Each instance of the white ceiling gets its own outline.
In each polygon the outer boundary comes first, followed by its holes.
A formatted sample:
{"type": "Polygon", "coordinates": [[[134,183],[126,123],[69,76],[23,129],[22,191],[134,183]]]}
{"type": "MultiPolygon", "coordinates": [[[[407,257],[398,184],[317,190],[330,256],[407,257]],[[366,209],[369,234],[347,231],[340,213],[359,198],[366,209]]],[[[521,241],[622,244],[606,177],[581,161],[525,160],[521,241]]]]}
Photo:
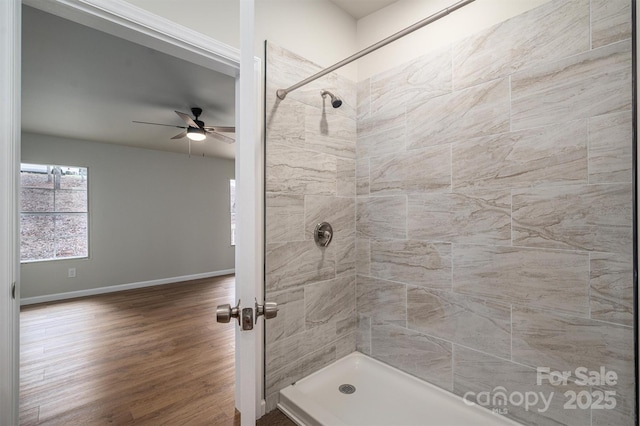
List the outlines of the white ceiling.
{"type": "Polygon", "coordinates": [[[359,19],[398,1],[399,0],[330,0],[356,19],[359,19]]]}
{"type": "MultiPolygon", "coordinates": [[[[200,107],[204,110],[200,118],[209,126],[233,126],[235,114],[235,82],[233,78],[202,67],[29,7],[23,6],[22,94],[22,127],[24,131],[77,139],[120,144],[137,147],[184,153],[188,153],[188,139],[170,140],[182,129],[133,123],[133,120],[183,126],[184,122],[173,112],[177,110],[191,115],[190,107],[200,107]]],[[[234,159],[234,146],[208,137],[204,142],[191,142],[191,154],[234,159]]]]}

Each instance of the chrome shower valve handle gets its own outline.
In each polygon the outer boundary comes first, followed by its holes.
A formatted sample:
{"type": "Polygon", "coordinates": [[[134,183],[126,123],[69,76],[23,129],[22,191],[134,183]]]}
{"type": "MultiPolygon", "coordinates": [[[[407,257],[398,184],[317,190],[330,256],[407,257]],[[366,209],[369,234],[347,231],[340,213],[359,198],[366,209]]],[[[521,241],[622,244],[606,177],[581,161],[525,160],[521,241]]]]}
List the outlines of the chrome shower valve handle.
{"type": "Polygon", "coordinates": [[[332,228],[330,224],[326,222],[322,222],[317,224],[314,232],[314,240],[318,246],[327,247],[332,240],[333,232],[332,228]]]}

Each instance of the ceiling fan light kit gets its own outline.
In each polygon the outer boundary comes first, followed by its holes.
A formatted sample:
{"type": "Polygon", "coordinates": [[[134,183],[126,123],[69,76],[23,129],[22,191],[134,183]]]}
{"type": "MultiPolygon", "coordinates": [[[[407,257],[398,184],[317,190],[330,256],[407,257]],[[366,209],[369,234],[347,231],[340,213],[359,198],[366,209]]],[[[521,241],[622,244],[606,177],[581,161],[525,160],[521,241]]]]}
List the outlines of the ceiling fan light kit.
{"type": "Polygon", "coordinates": [[[190,109],[194,117],[193,119],[187,114],[178,111],[174,111],[186,124],[188,126],[180,126],[139,121],[133,121],[134,123],[156,125],[185,129],[179,134],[170,139],[180,139],[186,137],[190,140],[197,141],[203,141],[207,135],[211,136],[215,139],[229,144],[236,142],[233,138],[220,134],[221,132],[235,133],[235,127],[213,126],[205,126],[205,123],[198,118],[202,113],[202,108],[195,107],[190,109]]]}

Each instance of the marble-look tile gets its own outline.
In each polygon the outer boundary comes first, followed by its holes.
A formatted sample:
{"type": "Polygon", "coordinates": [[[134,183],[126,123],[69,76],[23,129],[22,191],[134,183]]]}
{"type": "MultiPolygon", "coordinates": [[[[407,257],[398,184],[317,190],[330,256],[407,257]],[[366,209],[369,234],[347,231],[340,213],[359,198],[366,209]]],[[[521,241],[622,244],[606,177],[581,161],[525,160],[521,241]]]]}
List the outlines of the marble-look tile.
{"type": "Polygon", "coordinates": [[[547,63],[513,74],[511,78],[511,130],[517,130],[541,126],[627,110],[631,108],[631,41],[623,41],[551,63],[547,63]]]}
{"type": "Polygon", "coordinates": [[[359,275],[357,276],[356,293],[356,301],[357,311],[359,315],[365,315],[371,318],[375,321],[381,321],[394,322],[402,325],[406,325],[406,285],[402,284],[359,275]]]}
{"type": "Polygon", "coordinates": [[[453,292],[510,303],[552,309],[556,311],[588,316],[589,307],[588,294],[588,279],[589,261],[587,253],[490,246],[453,245],[453,292]]]}
{"type": "Polygon", "coordinates": [[[554,184],[587,183],[587,120],[580,120],[563,124],[472,139],[467,141],[453,144],[452,164],[453,184],[454,191],[494,188],[502,188],[525,187],[554,184]]]}
{"type": "Polygon", "coordinates": [[[370,191],[370,169],[369,158],[358,158],[356,161],[356,196],[369,195],[370,191]]]}
{"type": "Polygon", "coordinates": [[[267,244],[266,251],[266,285],[267,291],[276,291],[324,280],[335,278],[335,247],[331,245],[325,248],[318,247],[313,240],[292,242],[267,244]]]}
{"type": "Polygon", "coordinates": [[[397,67],[371,77],[371,108],[372,114],[406,105],[410,103],[417,104],[431,98],[451,92],[452,88],[451,80],[452,76],[451,69],[451,49],[447,47],[428,53],[397,67]]]}
{"type": "Polygon", "coordinates": [[[355,230],[351,230],[349,231],[343,231],[335,232],[335,242],[331,242],[336,245],[336,273],[338,276],[345,275],[354,276],[356,272],[356,265],[357,259],[355,230]]]}
{"type": "Polygon", "coordinates": [[[451,245],[447,243],[433,243],[416,240],[371,240],[370,247],[370,272],[373,277],[436,289],[451,289],[451,245]]]}
{"type": "Polygon", "coordinates": [[[304,197],[305,225],[305,239],[314,240],[314,231],[317,225],[322,222],[328,222],[332,227],[334,235],[330,246],[338,240],[337,236],[352,237],[355,231],[355,198],[308,195],[304,197]]]}
{"type": "Polygon", "coordinates": [[[358,159],[388,154],[403,152],[405,151],[405,126],[394,127],[384,130],[378,133],[372,133],[366,136],[358,136],[356,146],[357,155],[358,159]]]}
{"type": "Polygon", "coordinates": [[[589,122],[589,183],[609,183],[620,182],[629,183],[632,179],[632,159],[633,131],[631,110],[625,112],[591,118],[589,122]]]}
{"type": "Polygon", "coordinates": [[[266,240],[271,243],[276,242],[295,241],[304,239],[304,197],[301,195],[296,195],[280,193],[266,193],[266,224],[266,240]]]}
{"type": "Polygon", "coordinates": [[[587,250],[622,253],[631,249],[632,239],[632,190],[630,184],[601,184],[597,185],[582,185],[514,190],[512,194],[513,244],[517,246],[542,247],[575,250],[587,250]]]}
{"type": "Polygon", "coordinates": [[[356,332],[352,332],[340,338],[336,342],[336,360],[340,359],[356,351],[356,332]]]}
{"type": "Polygon", "coordinates": [[[509,359],[511,350],[511,306],[455,294],[449,291],[435,291],[421,287],[408,286],[407,293],[407,324],[408,328],[422,332],[426,334],[509,359]]]}
{"type": "Polygon", "coordinates": [[[371,111],[371,106],[370,89],[371,79],[367,79],[361,81],[357,83],[357,96],[356,117],[358,121],[365,118],[369,115],[371,111]]]}
{"type": "Polygon", "coordinates": [[[293,100],[286,102],[280,103],[267,110],[266,117],[266,133],[267,147],[274,143],[278,143],[303,148],[305,141],[305,105],[293,100]]]}
{"type": "Polygon", "coordinates": [[[589,0],[568,1],[564,0],[555,0],[498,24],[453,44],[453,74],[454,88],[458,89],[505,76],[524,68],[538,63],[568,57],[589,50],[589,0]]]}
{"type": "Polygon", "coordinates": [[[345,337],[346,335],[354,333],[357,331],[357,314],[355,308],[355,276],[351,276],[350,279],[354,281],[354,285],[353,288],[354,292],[353,305],[351,310],[349,313],[345,314],[345,318],[336,321],[335,326],[336,336],[339,338],[345,337]]]}
{"type": "Polygon", "coordinates": [[[373,357],[408,373],[448,390],[452,390],[452,376],[453,372],[452,361],[452,348],[451,343],[435,338],[424,335],[418,332],[390,324],[372,324],[371,348],[373,357]]]}
{"type": "Polygon", "coordinates": [[[306,329],[308,330],[330,322],[337,322],[351,317],[355,307],[355,276],[348,276],[313,284],[308,285],[304,287],[305,325],[306,329]]]}
{"type": "Polygon", "coordinates": [[[629,252],[624,254],[590,253],[590,296],[591,318],[631,326],[633,325],[633,266],[631,253],[629,252]]]}
{"type": "Polygon", "coordinates": [[[508,245],[511,240],[511,195],[508,190],[475,192],[467,194],[449,193],[440,193],[408,196],[408,211],[407,216],[408,238],[413,239],[459,243],[508,245]]]}
{"type": "Polygon", "coordinates": [[[356,238],[356,274],[361,275],[370,275],[370,262],[371,256],[370,239],[366,238],[356,238]]]}
{"type": "Polygon", "coordinates": [[[371,354],[371,317],[364,315],[359,315],[358,314],[356,347],[359,352],[369,355],[371,354]]]}
{"type": "Polygon", "coordinates": [[[489,82],[441,96],[407,107],[407,149],[413,149],[445,144],[474,137],[505,132],[509,130],[510,99],[509,94],[509,78],[489,82]]]}
{"type": "Polygon", "coordinates": [[[356,123],[354,119],[346,117],[338,113],[331,107],[329,102],[329,106],[321,108],[313,106],[306,106],[305,113],[305,147],[312,150],[347,158],[355,158],[356,144],[356,123]]]}
{"type": "Polygon", "coordinates": [[[402,106],[390,110],[386,110],[375,114],[371,114],[365,118],[357,120],[357,138],[365,138],[375,134],[381,133],[393,128],[401,127],[405,125],[406,115],[406,106],[402,106]]]}
{"type": "Polygon", "coordinates": [[[595,48],[623,40],[631,38],[632,34],[632,28],[631,3],[629,0],[591,0],[591,32],[592,48],[595,48]]]}
{"type": "Polygon", "coordinates": [[[407,204],[405,196],[390,196],[388,197],[380,197],[358,198],[356,201],[356,228],[358,237],[363,238],[389,238],[402,239],[406,238],[406,230],[407,204]]]}
{"type": "Polygon", "coordinates": [[[635,417],[635,383],[631,384],[623,387],[618,384],[609,386],[595,386],[592,388],[596,391],[607,392],[616,392],[613,397],[617,405],[612,409],[592,409],[592,426],[626,425],[631,426],[636,424],[635,417]]]}
{"type": "Polygon", "coordinates": [[[514,306],[512,314],[512,359],[517,362],[536,367],[540,366],[549,367],[553,370],[572,371],[579,367],[583,367],[597,372],[602,367],[617,372],[619,385],[623,386],[633,382],[634,365],[633,354],[633,328],[581,318],[556,316],[544,311],[538,311],[514,306]]]}
{"type": "Polygon", "coordinates": [[[377,195],[388,195],[412,193],[422,193],[440,191],[451,192],[451,150],[449,145],[444,145],[395,154],[370,158],[370,193],[377,195]]]}
{"type": "Polygon", "coordinates": [[[305,316],[304,293],[303,288],[288,289],[284,291],[274,292],[267,291],[267,299],[268,301],[277,303],[279,310],[277,316],[265,323],[266,337],[266,341],[267,345],[292,336],[305,330],[305,316]]]}
{"type": "Polygon", "coordinates": [[[274,143],[268,145],[266,159],[266,192],[306,194],[335,195],[337,183],[337,166],[336,157],[331,155],[274,143]]]}
{"type": "Polygon", "coordinates": [[[266,371],[276,371],[301,359],[309,354],[332,344],[337,339],[335,322],[323,324],[292,336],[272,342],[267,342],[266,349],[266,371]]]}
{"type": "Polygon", "coordinates": [[[341,158],[337,158],[336,168],[337,170],[337,185],[336,194],[340,197],[355,197],[356,193],[356,164],[355,160],[341,158]]]}
{"type": "Polygon", "coordinates": [[[460,346],[454,344],[453,348],[454,370],[454,393],[488,409],[495,409],[506,410],[506,416],[523,424],[544,426],[551,425],[590,425],[590,410],[586,409],[570,410],[563,407],[568,398],[563,394],[568,391],[579,392],[586,389],[571,383],[564,385],[550,385],[545,379],[540,386],[537,382],[537,374],[535,369],[531,368],[460,346]],[[535,393],[539,398],[535,406],[533,398],[529,399],[532,405],[527,408],[524,403],[515,405],[512,401],[518,402],[518,393],[525,395],[535,393]],[[478,396],[485,392],[489,394],[490,400],[478,396]],[[509,401],[509,396],[514,396],[513,400],[509,401]],[[503,394],[506,398],[499,396],[503,394]]]}

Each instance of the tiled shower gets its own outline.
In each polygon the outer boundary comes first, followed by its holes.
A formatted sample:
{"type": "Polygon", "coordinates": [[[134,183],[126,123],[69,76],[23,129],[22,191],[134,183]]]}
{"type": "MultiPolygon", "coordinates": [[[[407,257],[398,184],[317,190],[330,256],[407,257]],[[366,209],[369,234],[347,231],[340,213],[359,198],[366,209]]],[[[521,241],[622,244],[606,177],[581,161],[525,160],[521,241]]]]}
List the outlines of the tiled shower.
{"type": "Polygon", "coordinates": [[[634,408],[632,167],[631,2],[626,0],[555,0],[395,68],[356,83],[333,73],[277,101],[275,92],[320,71],[321,67],[273,44],[267,44],[266,96],[266,295],[281,306],[279,316],[266,324],[266,393],[268,410],[275,408],[279,390],[356,349],[458,395],[490,391],[500,385],[510,391],[554,391],[555,398],[546,411],[513,406],[504,414],[526,424],[632,425],[634,408]],[[591,371],[614,370],[619,377],[614,387],[536,384],[537,367],[570,372],[581,366],[591,371]],[[615,409],[565,409],[565,391],[616,391],[615,409]],[[328,248],[317,247],[312,234],[317,222],[331,222],[335,236],[328,248]],[[339,94],[345,103],[336,110],[319,95],[322,88],[339,94]]]}

